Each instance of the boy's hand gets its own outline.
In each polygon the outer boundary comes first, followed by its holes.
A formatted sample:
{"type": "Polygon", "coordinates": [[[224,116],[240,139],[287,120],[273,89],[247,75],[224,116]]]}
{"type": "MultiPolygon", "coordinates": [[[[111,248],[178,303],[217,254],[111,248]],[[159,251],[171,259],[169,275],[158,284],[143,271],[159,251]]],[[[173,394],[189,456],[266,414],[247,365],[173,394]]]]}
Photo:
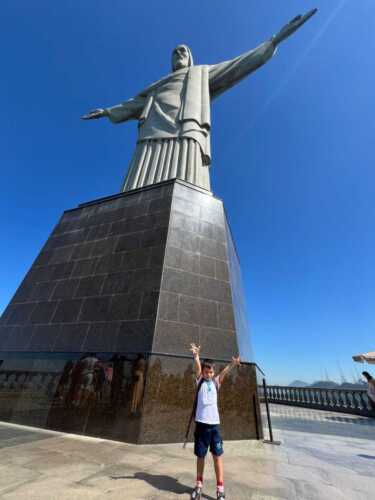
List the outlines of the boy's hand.
{"type": "Polygon", "coordinates": [[[222,383],[227,373],[228,373],[236,366],[240,366],[241,362],[240,361],[240,357],[238,356],[233,356],[232,359],[231,363],[229,364],[220,372],[219,377],[220,383],[222,383]]]}
{"type": "Polygon", "coordinates": [[[189,345],[191,346],[190,350],[192,351],[194,357],[199,357],[200,351],[200,346],[195,346],[197,345],[193,343],[189,345]]]}
{"type": "Polygon", "coordinates": [[[196,374],[197,380],[201,375],[201,371],[202,373],[201,366],[199,355],[200,351],[200,346],[198,346],[194,343],[191,343],[190,346],[191,346],[190,349],[191,350],[193,354],[196,372],[196,374]]]}
{"type": "Polygon", "coordinates": [[[241,362],[240,358],[239,356],[235,357],[233,355],[232,360],[232,365],[235,366],[240,366],[241,362]]]}

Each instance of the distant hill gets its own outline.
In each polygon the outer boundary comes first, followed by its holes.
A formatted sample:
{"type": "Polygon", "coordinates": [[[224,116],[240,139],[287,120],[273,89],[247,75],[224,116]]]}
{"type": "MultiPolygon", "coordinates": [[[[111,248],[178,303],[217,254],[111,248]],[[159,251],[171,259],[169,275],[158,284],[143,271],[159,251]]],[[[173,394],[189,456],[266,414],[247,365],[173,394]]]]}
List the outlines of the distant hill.
{"type": "Polygon", "coordinates": [[[340,385],[340,388],[345,389],[367,389],[367,384],[365,381],[359,380],[355,383],[345,382],[340,385]]]}
{"type": "Polygon", "coordinates": [[[299,380],[294,380],[287,386],[292,387],[307,387],[309,384],[303,381],[299,380]]]}
{"type": "Polygon", "coordinates": [[[321,381],[316,381],[311,384],[310,387],[319,388],[324,388],[328,389],[333,388],[331,389],[340,387],[341,386],[337,383],[332,381],[326,380],[319,380],[321,381]]]}
{"type": "Polygon", "coordinates": [[[305,382],[297,379],[288,384],[288,387],[302,388],[306,387],[326,389],[366,389],[367,385],[365,381],[359,380],[355,383],[345,382],[341,384],[328,380],[320,380],[316,381],[311,384],[305,382]]]}

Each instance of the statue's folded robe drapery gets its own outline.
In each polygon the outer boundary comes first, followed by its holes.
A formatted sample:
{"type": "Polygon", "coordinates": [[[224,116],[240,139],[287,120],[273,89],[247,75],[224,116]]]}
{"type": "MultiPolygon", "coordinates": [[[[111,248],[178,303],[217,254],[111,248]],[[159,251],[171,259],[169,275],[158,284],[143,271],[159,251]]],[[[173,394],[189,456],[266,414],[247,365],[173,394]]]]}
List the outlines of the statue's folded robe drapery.
{"type": "MultiPolygon", "coordinates": [[[[208,166],[211,162],[210,137],[211,120],[210,115],[210,100],[230,88],[266,62],[273,56],[275,49],[271,41],[267,41],[256,48],[245,53],[231,60],[212,65],[197,65],[175,71],[158,81],[152,84],[133,98],[123,103],[106,109],[108,116],[113,123],[118,123],[137,118],[139,122],[139,131],[138,142],[149,141],[164,141],[170,139],[192,139],[200,145],[202,166],[208,166]]],[[[145,177],[143,181],[124,188],[128,189],[149,183],[145,177]]],[[[135,168],[134,157],[131,168],[135,168]]]]}

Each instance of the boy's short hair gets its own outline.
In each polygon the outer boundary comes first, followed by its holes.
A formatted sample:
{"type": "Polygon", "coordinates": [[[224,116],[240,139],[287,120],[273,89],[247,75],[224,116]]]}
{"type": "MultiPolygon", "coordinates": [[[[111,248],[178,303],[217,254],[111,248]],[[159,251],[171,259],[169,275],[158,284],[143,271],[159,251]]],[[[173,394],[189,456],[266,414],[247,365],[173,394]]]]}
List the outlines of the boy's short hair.
{"type": "Polygon", "coordinates": [[[205,368],[205,367],[214,369],[215,367],[215,362],[209,359],[204,359],[201,366],[202,370],[205,368]]]}

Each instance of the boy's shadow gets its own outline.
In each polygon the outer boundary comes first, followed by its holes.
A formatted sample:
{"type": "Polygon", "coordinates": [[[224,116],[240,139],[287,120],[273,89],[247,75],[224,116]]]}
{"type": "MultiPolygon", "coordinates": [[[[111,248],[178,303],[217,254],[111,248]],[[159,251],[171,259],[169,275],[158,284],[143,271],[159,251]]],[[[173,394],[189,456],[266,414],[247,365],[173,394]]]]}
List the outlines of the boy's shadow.
{"type": "MultiPolygon", "coordinates": [[[[170,492],[175,493],[179,495],[184,494],[191,494],[192,488],[182,484],[175,478],[165,475],[160,475],[152,474],[141,472],[137,472],[132,476],[111,476],[111,479],[138,479],[146,482],[153,487],[162,491],[170,492]]],[[[204,494],[202,494],[202,498],[209,500],[216,500],[215,498],[204,494]]]]}

